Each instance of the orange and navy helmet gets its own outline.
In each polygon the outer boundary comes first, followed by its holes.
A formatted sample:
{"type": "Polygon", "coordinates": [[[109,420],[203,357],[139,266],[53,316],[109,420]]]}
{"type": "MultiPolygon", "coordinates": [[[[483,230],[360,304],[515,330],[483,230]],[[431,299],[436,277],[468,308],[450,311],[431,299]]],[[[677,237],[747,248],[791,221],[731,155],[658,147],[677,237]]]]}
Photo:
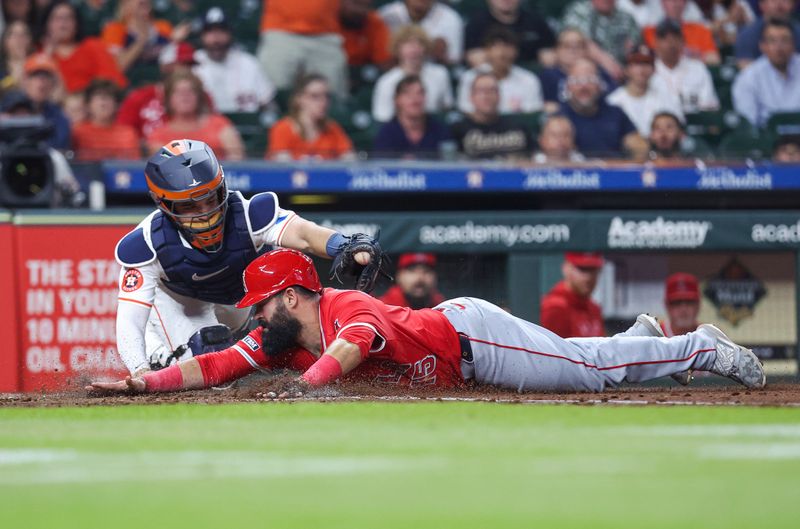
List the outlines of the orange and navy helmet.
{"type": "Polygon", "coordinates": [[[313,292],[320,293],[323,288],[313,262],[308,256],[296,250],[285,248],[280,248],[259,256],[248,265],[243,273],[245,296],[236,304],[236,308],[245,308],[267,300],[290,286],[300,286],[313,292]]]}
{"type": "Polygon", "coordinates": [[[148,160],[145,170],[146,181],[152,197],[156,204],[175,224],[181,232],[194,247],[207,252],[218,252],[222,246],[225,216],[227,209],[227,188],[224,173],[220,163],[210,147],[203,142],[186,139],[170,141],[148,160]]]}

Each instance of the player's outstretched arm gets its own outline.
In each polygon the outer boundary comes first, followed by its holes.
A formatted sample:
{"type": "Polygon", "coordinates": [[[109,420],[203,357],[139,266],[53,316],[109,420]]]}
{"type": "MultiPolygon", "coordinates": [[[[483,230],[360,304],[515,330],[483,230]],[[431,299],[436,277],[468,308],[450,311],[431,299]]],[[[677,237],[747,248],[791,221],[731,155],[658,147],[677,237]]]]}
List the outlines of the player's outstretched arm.
{"type": "Polygon", "coordinates": [[[323,386],[331,383],[356,368],[362,361],[361,349],[357,345],[340,338],[335,340],[325,352],[305,373],[285,387],[276,388],[272,391],[268,392],[267,396],[274,398],[290,398],[300,396],[309,389],[323,386]]]}
{"type": "MultiPolygon", "coordinates": [[[[294,249],[326,258],[334,258],[340,250],[342,243],[346,242],[347,238],[339,233],[298,216],[295,216],[287,226],[280,240],[280,246],[294,249]]],[[[372,257],[366,252],[358,252],[354,257],[357,263],[361,265],[367,265],[372,257]]]]}
{"type": "Polygon", "coordinates": [[[84,388],[88,391],[98,393],[147,393],[176,391],[201,388],[206,387],[203,373],[197,358],[192,358],[156,372],[149,372],[137,377],[127,377],[123,380],[114,382],[94,382],[84,388]]]}

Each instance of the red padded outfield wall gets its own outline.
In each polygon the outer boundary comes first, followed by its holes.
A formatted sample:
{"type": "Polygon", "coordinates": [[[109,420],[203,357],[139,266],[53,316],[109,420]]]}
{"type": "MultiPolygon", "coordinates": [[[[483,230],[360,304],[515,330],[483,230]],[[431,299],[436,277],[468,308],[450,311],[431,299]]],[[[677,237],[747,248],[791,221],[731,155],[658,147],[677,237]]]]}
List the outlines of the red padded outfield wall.
{"type": "Polygon", "coordinates": [[[83,216],[23,215],[15,219],[14,256],[16,269],[19,342],[19,391],[30,391],[65,389],[78,389],[91,379],[123,377],[127,373],[115,349],[115,321],[119,268],[113,257],[114,244],[137,222],[126,217],[114,219],[83,216]]]}
{"type": "Polygon", "coordinates": [[[13,392],[19,390],[20,382],[20,372],[18,362],[18,320],[15,265],[14,256],[14,230],[9,213],[0,212],[0,290],[4,295],[4,299],[0,306],[0,333],[4,338],[4,346],[0,348],[0,392],[13,392]]]}

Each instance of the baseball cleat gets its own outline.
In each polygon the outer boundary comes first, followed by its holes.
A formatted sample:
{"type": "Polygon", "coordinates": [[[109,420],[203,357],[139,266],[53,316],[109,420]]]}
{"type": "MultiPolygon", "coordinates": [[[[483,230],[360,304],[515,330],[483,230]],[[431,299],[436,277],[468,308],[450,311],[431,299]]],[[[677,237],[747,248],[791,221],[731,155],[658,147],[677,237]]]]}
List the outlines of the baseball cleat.
{"type": "MultiPolygon", "coordinates": [[[[651,337],[665,337],[663,330],[656,319],[648,314],[639,314],[633,327],[643,330],[651,337]]],[[[684,386],[688,385],[693,378],[691,370],[688,370],[670,375],[671,378],[680,384],[684,386]]]]}
{"type": "Polygon", "coordinates": [[[751,350],[736,344],[722,331],[713,325],[709,324],[701,324],[697,330],[702,331],[716,339],[716,357],[713,367],[709,370],[714,373],[734,380],[749,388],[763,388],[766,383],[766,377],[760,360],[751,350]]]}

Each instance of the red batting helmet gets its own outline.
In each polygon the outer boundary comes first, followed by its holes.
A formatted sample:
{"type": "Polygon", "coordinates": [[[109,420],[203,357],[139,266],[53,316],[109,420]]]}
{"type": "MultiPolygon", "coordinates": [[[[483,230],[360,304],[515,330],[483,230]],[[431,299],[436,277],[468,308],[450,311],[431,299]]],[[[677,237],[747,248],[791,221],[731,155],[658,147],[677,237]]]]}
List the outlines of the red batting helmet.
{"type": "Polygon", "coordinates": [[[300,286],[317,293],[321,292],[322,286],[312,260],[304,254],[292,249],[282,248],[267,253],[258,257],[249,264],[243,274],[245,296],[236,304],[236,308],[245,308],[266,300],[272,296],[291,286],[300,286]]]}

